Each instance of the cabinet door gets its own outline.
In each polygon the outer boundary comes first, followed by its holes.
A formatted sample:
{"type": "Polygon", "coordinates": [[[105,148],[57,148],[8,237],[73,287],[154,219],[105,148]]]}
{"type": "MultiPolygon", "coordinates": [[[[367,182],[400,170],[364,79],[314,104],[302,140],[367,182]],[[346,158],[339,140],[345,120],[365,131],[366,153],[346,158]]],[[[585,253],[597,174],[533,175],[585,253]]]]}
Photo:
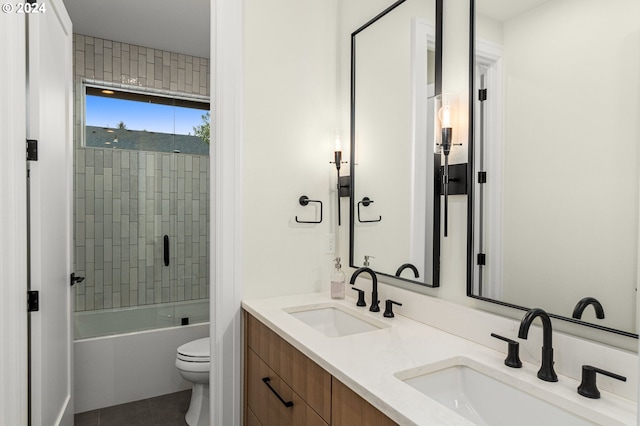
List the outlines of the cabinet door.
{"type": "Polygon", "coordinates": [[[291,345],[262,323],[250,315],[247,315],[247,344],[280,377],[311,407],[328,423],[331,419],[331,375],[318,365],[291,345]]]}
{"type": "Polygon", "coordinates": [[[333,377],[332,384],[332,426],[391,426],[397,424],[338,380],[333,377]]]}
{"type": "Polygon", "coordinates": [[[255,416],[260,424],[264,426],[327,426],[320,416],[304,402],[302,398],[297,394],[270,368],[256,354],[252,349],[247,349],[248,358],[247,387],[247,402],[249,409],[255,416]],[[264,377],[270,379],[268,384],[263,381],[264,377]],[[291,402],[292,406],[285,406],[285,402],[291,402]]]}
{"type": "Polygon", "coordinates": [[[251,409],[247,408],[246,411],[246,426],[262,426],[262,425],[257,418],[251,409]]]}

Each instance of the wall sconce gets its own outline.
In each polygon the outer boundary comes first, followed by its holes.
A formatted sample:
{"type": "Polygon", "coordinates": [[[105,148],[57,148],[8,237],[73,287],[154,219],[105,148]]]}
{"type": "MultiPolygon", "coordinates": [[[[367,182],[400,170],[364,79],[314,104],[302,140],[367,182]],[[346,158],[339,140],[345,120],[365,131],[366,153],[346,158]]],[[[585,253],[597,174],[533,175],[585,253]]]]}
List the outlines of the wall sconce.
{"type": "Polygon", "coordinates": [[[434,109],[436,116],[434,121],[435,125],[435,143],[434,152],[444,154],[444,165],[442,178],[444,198],[444,237],[448,236],[448,206],[449,184],[450,176],[448,159],[452,146],[462,144],[457,142],[458,124],[458,100],[456,95],[450,94],[440,94],[435,97],[435,107],[434,109]]]}
{"type": "Polygon", "coordinates": [[[334,161],[331,161],[330,164],[335,164],[337,175],[337,199],[338,221],[338,225],[341,226],[341,214],[340,197],[350,196],[350,176],[340,176],[341,163],[342,164],[348,163],[346,161],[342,161],[342,146],[340,136],[340,131],[336,128],[334,143],[334,161]]]}

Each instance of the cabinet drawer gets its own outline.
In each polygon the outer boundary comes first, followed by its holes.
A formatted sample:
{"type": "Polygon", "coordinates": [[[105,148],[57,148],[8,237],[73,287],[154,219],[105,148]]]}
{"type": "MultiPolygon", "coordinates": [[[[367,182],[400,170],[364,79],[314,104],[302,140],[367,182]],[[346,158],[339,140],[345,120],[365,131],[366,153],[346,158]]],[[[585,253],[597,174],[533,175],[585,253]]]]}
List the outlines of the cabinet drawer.
{"type": "Polygon", "coordinates": [[[254,317],[247,313],[247,345],[280,377],[314,410],[328,423],[331,421],[331,375],[254,317]]]}
{"type": "Polygon", "coordinates": [[[312,409],[270,368],[261,360],[253,350],[249,349],[247,353],[248,360],[247,365],[248,370],[247,377],[247,402],[249,409],[262,426],[298,426],[302,425],[315,426],[327,426],[326,422],[312,409]],[[288,408],[275,394],[276,392],[284,401],[294,403],[288,408]],[[273,390],[268,387],[262,378],[269,378],[269,384],[273,390]]]}

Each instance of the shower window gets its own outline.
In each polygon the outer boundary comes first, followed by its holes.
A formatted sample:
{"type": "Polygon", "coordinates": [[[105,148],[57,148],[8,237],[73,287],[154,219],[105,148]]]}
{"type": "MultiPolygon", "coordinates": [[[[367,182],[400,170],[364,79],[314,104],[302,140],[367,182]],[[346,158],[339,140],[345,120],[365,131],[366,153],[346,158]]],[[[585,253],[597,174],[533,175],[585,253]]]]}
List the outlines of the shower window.
{"type": "Polygon", "coordinates": [[[80,140],[75,149],[74,181],[75,267],[76,275],[87,278],[75,286],[76,334],[77,338],[208,321],[209,271],[209,106],[208,100],[168,94],[145,93],[84,84],[79,132],[80,140]]]}
{"type": "Polygon", "coordinates": [[[162,152],[170,152],[203,155],[209,155],[209,129],[210,123],[209,104],[204,102],[180,98],[116,90],[108,88],[85,86],[85,134],[84,143],[85,147],[112,149],[123,149],[162,152]]]}

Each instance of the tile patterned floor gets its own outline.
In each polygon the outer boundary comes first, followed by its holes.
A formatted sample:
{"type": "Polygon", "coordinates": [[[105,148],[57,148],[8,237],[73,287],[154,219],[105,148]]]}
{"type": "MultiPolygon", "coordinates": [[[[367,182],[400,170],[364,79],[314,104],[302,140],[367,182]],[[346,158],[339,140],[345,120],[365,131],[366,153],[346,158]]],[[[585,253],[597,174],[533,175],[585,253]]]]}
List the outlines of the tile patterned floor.
{"type": "Polygon", "coordinates": [[[81,413],[74,415],[75,426],[187,426],[184,417],[189,405],[191,394],[191,389],[175,393],[138,401],[81,413]]]}

